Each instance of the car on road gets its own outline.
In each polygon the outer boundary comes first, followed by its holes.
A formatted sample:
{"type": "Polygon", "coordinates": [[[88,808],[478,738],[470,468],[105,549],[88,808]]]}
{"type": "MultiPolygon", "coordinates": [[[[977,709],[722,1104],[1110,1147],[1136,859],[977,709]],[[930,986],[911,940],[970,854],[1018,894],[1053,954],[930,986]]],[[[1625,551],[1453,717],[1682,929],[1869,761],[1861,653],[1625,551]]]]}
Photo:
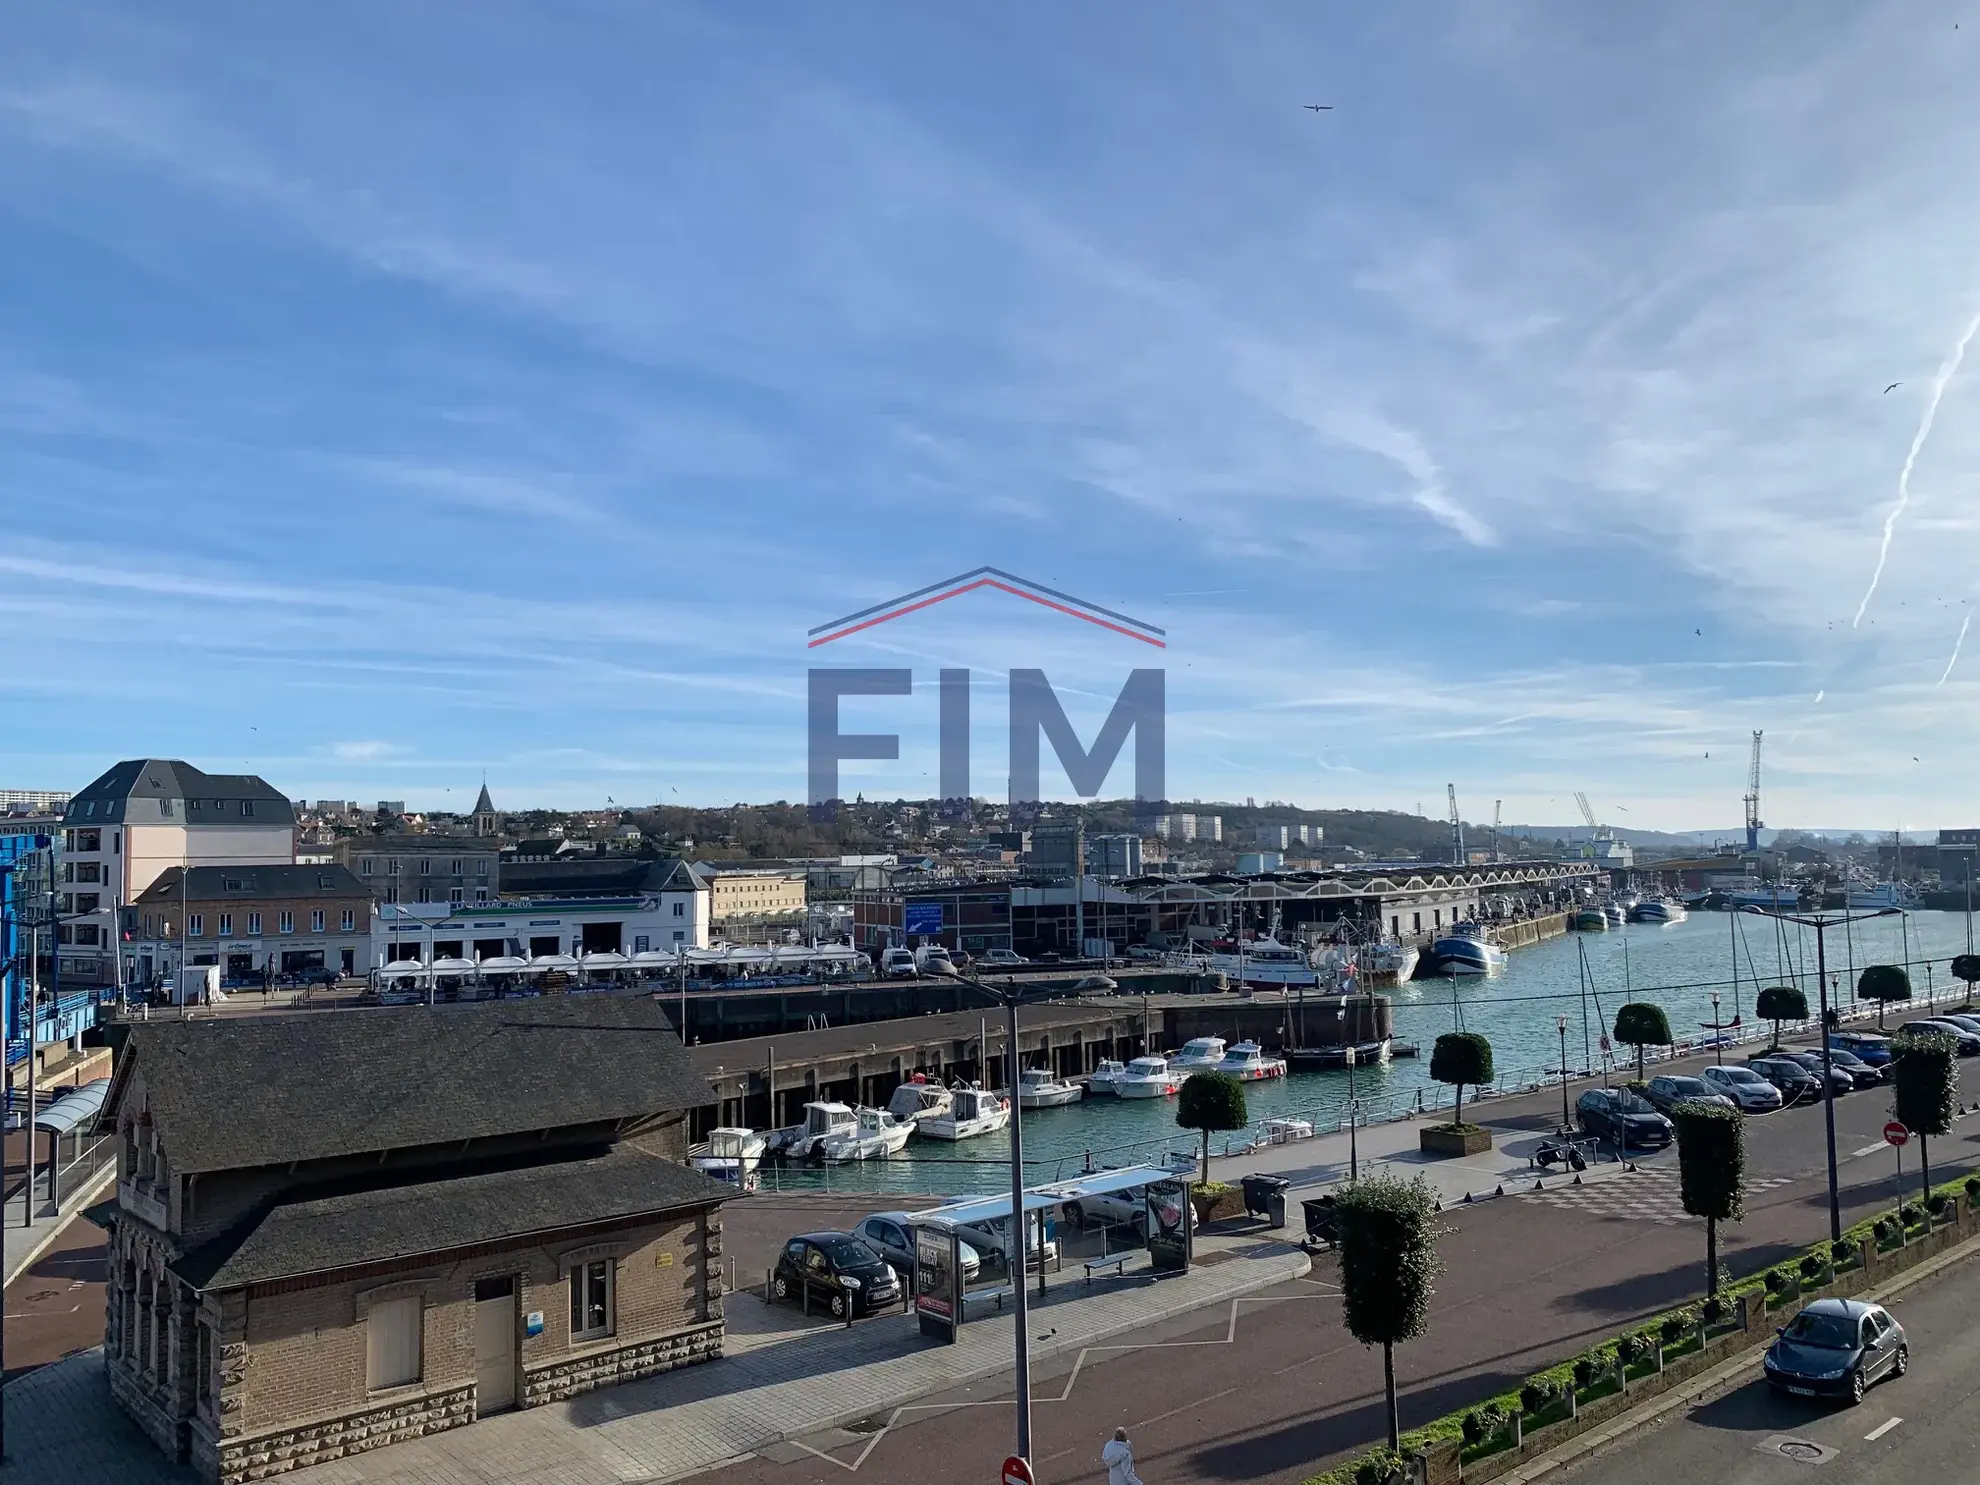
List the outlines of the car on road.
{"type": "Polygon", "coordinates": [[[899,1280],[894,1270],[877,1250],[854,1234],[838,1231],[821,1231],[794,1236],[781,1248],[770,1285],[776,1300],[798,1301],[808,1288],[812,1304],[822,1304],[835,1319],[862,1313],[870,1314],[900,1302],[899,1280]]]}
{"type": "Polygon", "coordinates": [[[1908,1340],[1902,1326],[1881,1306],[1856,1300],[1832,1298],[1816,1300],[1804,1308],[1780,1331],[1764,1356],[1763,1369],[1767,1382],[1777,1391],[1803,1396],[1838,1397],[1853,1403],[1861,1402],[1867,1387],[1885,1375],[1903,1377],[1909,1366],[1908,1340]]]}
{"type": "Polygon", "coordinates": [[[899,946],[886,949],[881,961],[880,970],[883,978],[902,978],[917,977],[920,973],[914,951],[899,946]]]}
{"type": "MultiPolygon", "coordinates": [[[[1837,1097],[1852,1091],[1861,1086],[1867,1086],[1831,1051],[1829,1077],[1830,1085],[1837,1097]]],[[[1817,1080],[1818,1089],[1823,1075],[1823,1065],[1821,1053],[1812,1051],[1783,1051],[1775,1054],[1799,1065],[1817,1080]]],[[[1881,1081],[1880,1077],[1865,1066],[1863,1070],[1868,1082],[1881,1081]]]]}
{"type": "Polygon", "coordinates": [[[1838,1031],[1830,1035],[1830,1048],[1847,1052],[1873,1067],[1885,1069],[1892,1060],[1890,1037],[1878,1033],[1857,1031],[1838,1031]]]}
{"type": "Polygon", "coordinates": [[[1969,1032],[1952,1021],[1941,1018],[1933,1017],[1908,1022],[1899,1028],[1900,1035],[1907,1033],[1919,1033],[1940,1035],[1951,1039],[1955,1044],[1957,1055],[1961,1057],[1980,1055],[1980,1034],[1969,1032]]]}
{"type": "Polygon", "coordinates": [[[1666,1147],[1674,1137],[1674,1127],[1671,1121],[1643,1097],[1626,1088],[1588,1089],[1576,1102],[1576,1115],[1581,1128],[1587,1133],[1609,1141],[1619,1149],[1652,1149],[1666,1147]]]}
{"type": "Polygon", "coordinates": [[[1007,948],[995,948],[984,951],[978,962],[985,967],[1005,968],[1023,966],[1032,962],[1027,958],[1007,948]]]}
{"type": "Polygon", "coordinates": [[[1859,1088],[1870,1087],[1887,1080],[1887,1067],[1875,1066],[1845,1049],[1832,1045],[1829,1053],[1832,1066],[1842,1068],[1850,1074],[1859,1088]]]}
{"type": "Polygon", "coordinates": [[[1645,1095],[1648,1102],[1667,1117],[1678,1103],[1690,1101],[1737,1107],[1729,1097],[1713,1090],[1699,1078],[1679,1075],[1660,1075],[1649,1080],[1645,1095]]]}
{"type": "MultiPolygon", "coordinates": [[[[910,1214],[903,1210],[875,1214],[864,1219],[854,1227],[854,1235],[878,1251],[908,1282],[912,1283],[917,1269],[917,1259],[910,1214]]],[[[965,1240],[960,1246],[961,1267],[965,1283],[977,1281],[981,1269],[981,1254],[965,1240]]]]}
{"type": "Polygon", "coordinates": [[[1820,1100],[1822,1088],[1820,1079],[1798,1063],[1787,1057],[1774,1054],[1759,1054],[1749,1058],[1747,1066],[1775,1087],[1787,1102],[1820,1100]]]}
{"type": "Polygon", "coordinates": [[[1699,1077],[1713,1091],[1728,1096],[1743,1113],[1771,1112],[1782,1107],[1783,1099],[1778,1089],[1759,1073],[1745,1066],[1713,1066],[1701,1069],[1699,1077]]]}

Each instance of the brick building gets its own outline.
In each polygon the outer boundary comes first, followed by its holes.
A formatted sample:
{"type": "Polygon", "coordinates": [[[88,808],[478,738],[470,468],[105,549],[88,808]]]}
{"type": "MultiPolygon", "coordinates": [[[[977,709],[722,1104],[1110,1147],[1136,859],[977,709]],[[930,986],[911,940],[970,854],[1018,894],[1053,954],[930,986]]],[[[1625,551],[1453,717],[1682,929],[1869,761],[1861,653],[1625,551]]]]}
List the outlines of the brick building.
{"type": "Polygon", "coordinates": [[[491,838],[409,834],[360,836],[338,841],[334,847],[337,860],[368,886],[379,903],[449,903],[455,905],[489,902],[500,894],[500,855],[497,841],[491,838]]]}
{"type": "Polygon", "coordinates": [[[715,1357],[723,1347],[720,1202],[728,1191],[684,1165],[688,1111],[713,1100],[656,1000],[591,998],[367,1012],[361,1028],[344,1016],[311,1015],[139,1024],[132,1028],[99,1121],[119,1142],[117,1195],[89,1213],[110,1232],[105,1357],[112,1395],[164,1452],[223,1485],[285,1471],[715,1357]]]}
{"type": "Polygon", "coordinates": [[[327,970],[346,975],[363,973],[371,966],[372,894],[348,869],[337,865],[253,865],[168,868],[123,911],[124,953],[132,968],[131,981],[141,985],[175,973],[181,964],[221,966],[224,982],[249,983],[268,976],[327,970]]]}

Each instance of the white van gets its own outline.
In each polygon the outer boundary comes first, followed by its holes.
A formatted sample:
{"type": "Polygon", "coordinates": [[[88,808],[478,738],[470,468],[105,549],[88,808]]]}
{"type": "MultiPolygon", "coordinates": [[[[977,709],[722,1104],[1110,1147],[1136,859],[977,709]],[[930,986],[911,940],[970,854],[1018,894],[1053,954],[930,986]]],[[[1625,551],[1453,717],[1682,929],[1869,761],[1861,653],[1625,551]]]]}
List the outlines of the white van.
{"type": "Polygon", "coordinates": [[[881,971],[883,978],[895,978],[916,977],[919,973],[915,952],[902,947],[893,947],[886,950],[881,961],[881,971]]]}

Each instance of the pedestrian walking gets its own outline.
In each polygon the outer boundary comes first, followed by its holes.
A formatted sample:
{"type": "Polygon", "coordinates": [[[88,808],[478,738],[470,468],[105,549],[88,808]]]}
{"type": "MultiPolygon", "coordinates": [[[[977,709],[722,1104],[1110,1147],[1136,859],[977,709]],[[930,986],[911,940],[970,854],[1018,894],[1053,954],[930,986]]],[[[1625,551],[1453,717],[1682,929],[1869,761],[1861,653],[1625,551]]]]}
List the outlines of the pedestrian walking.
{"type": "Polygon", "coordinates": [[[1143,1485],[1134,1468],[1132,1447],[1126,1429],[1122,1427],[1115,1429],[1114,1437],[1104,1445],[1101,1460],[1108,1468],[1108,1485],[1143,1485]]]}

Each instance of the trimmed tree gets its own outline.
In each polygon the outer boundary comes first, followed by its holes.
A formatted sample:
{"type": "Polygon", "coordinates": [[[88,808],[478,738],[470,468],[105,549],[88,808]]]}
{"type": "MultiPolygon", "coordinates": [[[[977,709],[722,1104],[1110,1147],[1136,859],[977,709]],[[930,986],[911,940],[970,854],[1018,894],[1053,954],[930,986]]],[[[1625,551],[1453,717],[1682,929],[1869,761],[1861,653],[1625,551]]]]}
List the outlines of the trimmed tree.
{"type": "Polygon", "coordinates": [[[1434,1043],[1430,1069],[1432,1079],[1456,1089],[1453,1125],[1462,1126],[1462,1091],[1464,1086],[1482,1086],[1491,1082],[1495,1075],[1492,1047],[1488,1039],[1480,1033],[1454,1032],[1439,1035],[1434,1043]]]}
{"type": "Polygon", "coordinates": [[[1791,986],[1770,986],[1760,990],[1756,1003],[1756,1014],[1760,1017],[1772,1021],[1774,1028],[1772,1046],[1777,1050],[1780,1045],[1780,1029],[1783,1021],[1805,1021],[1809,1014],[1805,994],[1798,988],[1791,986]]]}
{"type": "Polygon", "coordinates": [[[1631,1002],[1623,1005],[1618,1010],[1613,1030],[1615,1041],[1636,1048],[1638,1082],[1644,1078],[1645,1047],[1652,1045],[1670,1046],[1674,1043],[1667,1016],[1660,1006],[1647,1002],[1631,1002]]]}
{"type": "Polygon", "coordinates": [[[1717,1223],[1742,1220],[1745,1183],[1744,1117],[1735,1108],[1689,1100],[1676,1105],[1672,1112],[1678,1140],[1682,1207],[1687,1213],[1705,1218],[1707,1225],[1708,1294],[1716,1295],[1719,1288],[1717,1223]]]}
{"type": "Polygon", "coordinates": [[[1953,977],[1962,981],[1966,987],[1966,1005],[1971,1006],[1974,982],[1980,981],[1980,954],[1963,954],[1953,957],[1950,966],[1950,972],[1953,977]]]}
{"type": "Polygon", "coordinates": [[[1358,1342],[1383,1347],[1388,1441],[1391,1450],[1399,1447],[1400,1431],[1393,1361],[1393,1345],[1419,1337],[1426,1331],[1434,1280],[1441,1271],[1435,1252],[1435,1199],[1429,1183],[1420,1175],[1407,1180],[1382,1174],[1356,1183],[1339,1193],[1335,1206],[1344,1324],[1358,1342]]]}
{"type": "Polygon", "coordinates": [[[1243,1084],[1231,1074],[1214,1071],[1194,1073],[1183,1083],[1178,1100],[1176,1123],[1181,1127],[1200,1131],[1202,1138],[1202,1181],[1209,1182],[1209,1141],[1211,1133],[1241,1130],[1248,1124],[1248,1112],[1243,1084]]]}
{"type": "Polygon", "coordinates": [[[1948,1036],[1926,1033],[1908,1033],[1897,1038],[1892,1076],[1894,1088],[1893,1114],[1918,1138],[1923,1199],[1931,1197],[1928,1137],[1949,1134],[1958,1111],[1957,1096],[1959,1079],[1954,1041],[1948,1036]]]}
{"type": "Polygon", "coordinates": [[[1857,991],[1859,998],[1872,1000],[1878,1003],[1878,1025],[1884,1027],[1885,1007],[1889,1002],[1908,1002],[1912,997],[1912,987],[1907,973],[1901,966],[1877,965],[1866,968],[1859,977],[1857,991]]]}

